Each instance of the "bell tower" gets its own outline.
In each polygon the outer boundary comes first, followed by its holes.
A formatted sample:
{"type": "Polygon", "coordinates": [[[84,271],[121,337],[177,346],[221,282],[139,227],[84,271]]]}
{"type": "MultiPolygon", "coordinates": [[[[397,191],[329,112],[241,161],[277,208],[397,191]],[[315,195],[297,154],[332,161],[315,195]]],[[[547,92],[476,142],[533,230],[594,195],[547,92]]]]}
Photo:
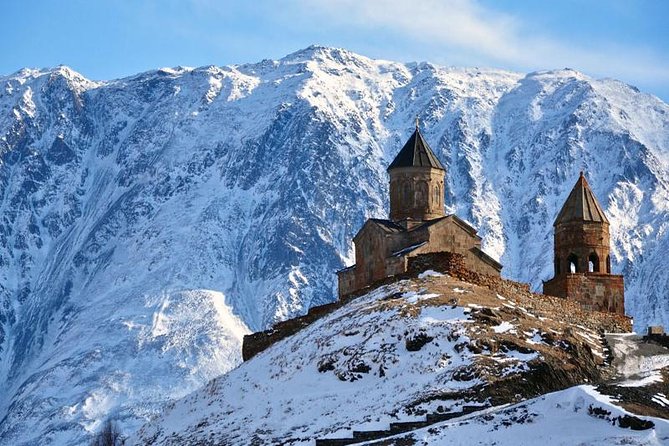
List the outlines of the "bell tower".
{"type": "Polygon", "coordinates": [[[445,170],[420,133],[417,120],[416,129],[387,169],[390,177],[390,220],[395,222],[406,221],[414,221],[419,222],[444,217],[444,182],[445,170]]]}
{"type": "Polygon", "coordinates": [[[609,222],[588,184],[582,171],[578,180],[563,206],[554,223],[554,235],[555,255],[554,264],[556,276],[565,274],[593,272],[598,273],[610,273],[610,249],[609,222]]]}
{"type": "Polygon", "coordinates": [[[624,314],[624,284],[622,276],[611,274],[609,222],[587,181],[582,171],[577,181],[560,211],[554,223],[554,278],[544,284],[544,293],[576,300],[588,309],[613,312],[624,314]]]}

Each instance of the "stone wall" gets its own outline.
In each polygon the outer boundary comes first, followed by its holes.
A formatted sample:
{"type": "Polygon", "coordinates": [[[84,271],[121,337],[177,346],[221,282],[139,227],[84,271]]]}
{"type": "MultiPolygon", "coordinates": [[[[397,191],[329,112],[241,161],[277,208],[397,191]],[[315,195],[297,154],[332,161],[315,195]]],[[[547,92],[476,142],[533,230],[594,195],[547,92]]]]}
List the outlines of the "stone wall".
{"type": "Polygon", "coordinates": [[[608,311],[624,315],[624,281],[623,276],[598,273],[576,273],[558,277],[544,283],[543,289],[545,294],[561,297],[576,301],[585,309],[593,311],[608,311]]]}
{"type": "MultiPolygon", "coordinates": [[[[615,313],[593,308],[586,308],[578,302],[551,295],[532,293],[529,284],[521,283],[505,279],[498,276],[481,274],[468,269],[464,258],[456,253],[431,253],[410,260],[409,271],[414,275],[429,269],[445,273],[460,280],[485,287],[503,296],[510,297],[523,301],[527,309],[532,308],[536,314],[545,311],[547,315],[556,312],[577,316],[583,325],[592,329],[609,332],[630,332],[632,328],[631,319],[622,312],[615,313]]],[[[614,286],[622,288],[622,276],[613,276],[601,274],[599,278],[614,277],[620,278],[620,283],[614,286]]]]}
{"type": "Polygon", "coordinates": [[[631,332],[631,319],[620,313],[594,312],[584,309],[579,303],[559,297],[532,293],[528,284],[503,279],[497,275],[486,275],[468,269],[464,254],[449,252],[436,252],[423,254],[408,258],[406,273],[384,278],[342,297],[336,302],[312,308],[306,315],[276,324],[272,329],[245,336],[243,341],[242,356],[245,361],[268,348],[275,343],[291,335],[351,301],[377,287],[403,279],[412,278],[427,270],[432,270],[447,274],[460,280],[485,287],[501,295],[522,301],[525,306],[537,313],[545,311],[547,315],[557,311],[561,314],[569,314],[578,315],[583,324],[589,328],[611,332],[631,332]]]}
{"type": "Polygon", "coordinates": [[[574,254],[577,258],[576,272],[580,273],[589,272],[589,257],[594,253],[597,257],[597,261],[594,266],[594,271],[603,273],[610,272],[610,251],[609,228],[608,223],[598,222],[574,222],[570,223],[562,223],[556,226],[554,235],[555,257],[555,276],[570,274],[569,256],[574,254]]]}
{"type": "Polygon", "coordinates": [[[431,253],[449,252],[461,254],[463,257],[464,265],[470,270],[489,275],[500,275],[500,271],[485,259],[483,254],[479,255],[481,245],[481,241],[479,237],[463,228],[459,224],[454,221],[448,222],[439,222],[424,229],[430,233],[423,237],[429,239],[429,243],[413,252],[409,256],[421,255],[431,253]]]}
{"type": "Polygon", "coordinates": [[[485,274],[473,271],[468,267],[467,259],[462,254],[449,252],[439,252],[420,255],[409,260],[409,274],[416,275],[428,269],[432,269],[436,271],[444,273],[461,280],[478,285],[486,287],[500,294],[508,294],[519,293],[530,294],[530,285],[503,279],[498,274],[492,275],[485,274]]]}
{"type": "Polygon", "coordinates": [[[357,277],[356,270],[356,265],[337,272],[338,280],[338,292],[340,297],[349,294],[354,291],[357,287],[356,281],[357,277]]]}
{"type": "Polygon", "coordinates": [[[390,219],[394,221],[400,221],[408,218],[416,220],[428,220],[444,216],[444,171],[439,169],[424,167],[406,167],[393,169],[389,172],[390,178],[389,190],[390,194],[390,219]]]}

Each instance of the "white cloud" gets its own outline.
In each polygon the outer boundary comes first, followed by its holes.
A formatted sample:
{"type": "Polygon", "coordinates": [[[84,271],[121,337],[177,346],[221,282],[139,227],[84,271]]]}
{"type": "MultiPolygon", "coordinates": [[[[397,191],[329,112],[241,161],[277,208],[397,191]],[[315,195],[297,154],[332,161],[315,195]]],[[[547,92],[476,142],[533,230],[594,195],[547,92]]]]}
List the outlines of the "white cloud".
{"type": "Polygon", "coordinates": [[[374,28],[402,35],[408,39],[459,52],[470,52],[474,60],[482,60],[491,65],[501,65],[518,69],[533,69],[571,67],[599,76],[617,77],[630,81],[665,83],[669,81],[669,67],[665,59],[647,50],[632,47],[614,46],[590,48],[585,45],[578,47],[564,43],[547,35],[530,34],[522,22],[514,16],[487,9],[474,0],[298,0],[304,9],[313,11],[320,15],[321,23],[331,23],[340,27],[374,28]]]}

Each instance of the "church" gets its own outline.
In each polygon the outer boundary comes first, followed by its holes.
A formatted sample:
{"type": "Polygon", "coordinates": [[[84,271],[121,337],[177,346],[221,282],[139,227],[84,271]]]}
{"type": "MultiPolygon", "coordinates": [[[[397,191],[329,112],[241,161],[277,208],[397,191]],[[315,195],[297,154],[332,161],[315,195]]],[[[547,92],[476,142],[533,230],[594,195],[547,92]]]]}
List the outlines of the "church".
{"type": "MultiPolygon", "coordinates": [[[[343,297],[390,277],[406,273],[413,258],[421,255],[447,252],[461,255],[468,270],[486,276],[501,277],[501,264],[481,250],[481,238],[470,224],[453,214],[444,215],[444,189],[445,169],[427,143],[417,125],[414,132],[387,169],[390,177],[390,214],[388,219],[368,219],[354,238],[356,264],[338,271],[339,297],[343,297]]],[[[611,274],[609,222],[582,172],[554,222],[554,278],[543,283],[544,294],[577,301],[584,309],[624,314],[624,276],[611,274]]]]}
{"type": "Polygon", "coordinates": [[[571,299],[579,302],[582,307],[589,310],[611,312],[624,315],[624,279],[622,275],[615,275],[611,273],[609,222],[582,172],[559,213],[554,223],[554,278],[543,283],[544,294],[571,299]]]}
{"type": "Polygon", "coordinates": [[[422,136],[417,124],[414,132],[387,169],[390,177],[390,219],[368,219],[354,238],[356,264],[338,272],[339,297],[345,296],[383,279],[407,272],[411,258],[423,254],[442,252],[450,252],[463,255],[466,268],[481,274],[500,276],[502,265],[481,250],[481,240],[475,228],[455,215],[444,215],[444,185],[445,169],[422,136]]]}

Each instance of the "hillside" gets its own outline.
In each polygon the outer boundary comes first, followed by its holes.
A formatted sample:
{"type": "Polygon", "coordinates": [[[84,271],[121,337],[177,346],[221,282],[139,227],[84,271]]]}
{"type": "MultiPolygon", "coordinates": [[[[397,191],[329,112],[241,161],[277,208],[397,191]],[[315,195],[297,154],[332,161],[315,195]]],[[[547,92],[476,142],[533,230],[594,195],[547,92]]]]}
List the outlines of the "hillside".
{"type": "Polygon", "coordinates": [[[649,323],[669,324],[669,271],[664,266],[669,241],[668,194],[669,107],[656,98],[612,79],[595,79],[569,69],[522,74],[491,69],[439,67],[429,63],[401,63],[370,59],[341,49],[310,47],[279,60],[223,67],[165,68],[110,81],[90,81],[69,68],[25,69],[0,79],[0,444],[15,446],[40,440],[57,444],[86,444],[103,419],[113,415],[129,433],[160,411],[163,403],[185,395],[239,364],[240,338],[245,332],[262,330],[334,299],[335,270],[353,261],[351,239],[366,218],[387,215],[387,165],[410,134],[418,115],[424,136],[446,168],[446,209],[471,222],[484,238],[482,247],[505,265],[505,277],[531,283],[536,290],[552,273],[552,221],[582,168],[611,221],[613,272],[626,274],[627,310],[641,330],[649,323]]]}
{"type": "MultiPolygon", "coordinates": [[[[627,415],[636,422],[643,420],[616,406],[611,398],[593,388],[603,382],[626,383],[608,363],[611,357],[601,332],[630,329],[626,319],[612,314],[584,312],[568,301],[520,292],[510,288],[506,295],[429,270],[418,277],[383,286],[357,298],[185,398],[169,405],[164,414],[141,429],[138,438],[131,439],[131,444],[313,444],[313,439],[358,437],[361,442],[365,434],[352,432],[417,429],[426,421],[435,427],[402,435],[438,439],[454,430],[464,438],[499,438],[492,431],[494,427],[504,432],[522,432],[524,423],[559,425],[569,417],[579,418],[578,423],[596,427],[592,432],[574,433],[570,440],[644,438],[652,435],[669,441],[669,422],[653,418],[656,429],[646,426],[641,434],[632,432],[613,419],[627,415]],[[587,383],[592,385],[550,395],[509,408],[513,404],[555,391],[587,383]],[[598,418],[596,408],[610,412],[598,418]]],[[[669,408],[651,400],[652,394],[638,405],[656,408],[655,415],[669,417],[669,408]]],[[[656,363],[657,369],[645,371],[651,375],[668,363],[656,363]]],[[[657,358],[669,358],[669,349],[661,347],[666,354],[657,358]]],[[[499,439],[514,438],[501,432],[499,439]]]]}

